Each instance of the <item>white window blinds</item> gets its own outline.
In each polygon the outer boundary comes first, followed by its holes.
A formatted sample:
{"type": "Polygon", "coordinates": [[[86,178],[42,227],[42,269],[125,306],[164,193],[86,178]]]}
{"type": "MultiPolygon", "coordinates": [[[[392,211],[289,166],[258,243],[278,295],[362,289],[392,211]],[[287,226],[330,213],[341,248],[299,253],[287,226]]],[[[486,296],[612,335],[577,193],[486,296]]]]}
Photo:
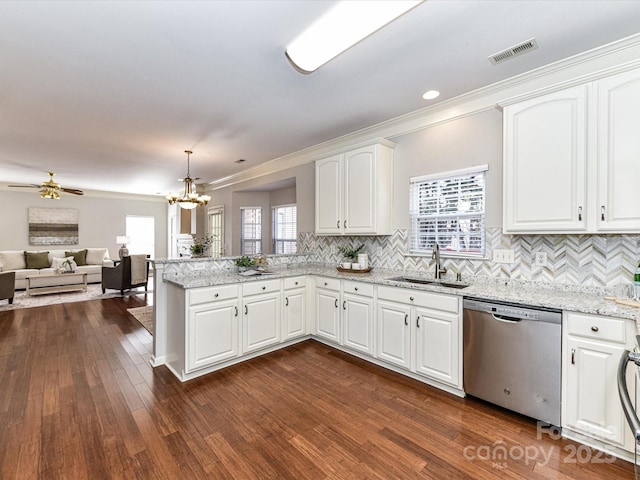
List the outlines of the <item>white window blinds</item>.
{"type": "Polygon", "coordinates": [[[272,208],[273,226],[273,253],[278,254],[291,254],[296,253],[297,249],[296,241],[297,239],[297,210],[296,205],[289,205],[287,206],[280,206],[272,208]]]}
{"type": "Polygon", "coordinates": [[[440,175],[432,175],[412,178],[410,182],[410,220],[411,226],[410,247],[411,253],[431,253],[435,242],[439,244],[441,252],[457,256],[474,257],[484,256],[485,246],[485,180],[487,165],[470,169],[447,173],[440,175]]]}
{"type": "Polygon", "coordinates": [[[248,208],[241,208],[241,255],[253,255],[261,253],[262,227],[261,208],[246,207],[248,208]]]}

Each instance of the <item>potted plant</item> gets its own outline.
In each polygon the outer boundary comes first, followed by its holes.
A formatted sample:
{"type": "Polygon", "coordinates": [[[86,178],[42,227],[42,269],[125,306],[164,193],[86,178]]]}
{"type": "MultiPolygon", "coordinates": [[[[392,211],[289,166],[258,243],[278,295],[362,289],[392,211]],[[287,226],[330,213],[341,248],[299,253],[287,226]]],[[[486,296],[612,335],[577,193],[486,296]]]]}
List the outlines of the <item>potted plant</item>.
{"type": "Polygon", "coordinates": [[[214,237],[211,235],[207,235],[203,237],[198,237],[194,238],[194,243],[190,247],[191,252],[193,257],[203,257],[210,246],[213,242],[214,237]]]}
{"type": "Polygon", "coordinates": [[[235,260],[235,264],[240,272],[245,271],[254,265],[255,261],[248,256],[245,255],[235,260]]]}
{"type": "Polygon", "coordinates": [[[348,246],[338,246],[338,250],[343,256],[343,258],[348,260],[351,262],[357,262],[358,254],[363,250],[364,246],[362,243],[359,247],[355,248],[348,246]]]}

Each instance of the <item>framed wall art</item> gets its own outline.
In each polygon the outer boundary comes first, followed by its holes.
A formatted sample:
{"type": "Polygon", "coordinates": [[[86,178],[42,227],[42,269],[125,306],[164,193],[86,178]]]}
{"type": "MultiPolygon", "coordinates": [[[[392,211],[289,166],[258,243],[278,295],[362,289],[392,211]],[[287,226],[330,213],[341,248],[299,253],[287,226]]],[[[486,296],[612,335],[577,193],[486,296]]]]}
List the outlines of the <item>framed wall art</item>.
{"type": "Polygon", "coordinates": [[[78,224],[79,214],[77,209],[63,209],[31,207],[28,210],[29,240],[29,245],[78,245],[78,224]]]}

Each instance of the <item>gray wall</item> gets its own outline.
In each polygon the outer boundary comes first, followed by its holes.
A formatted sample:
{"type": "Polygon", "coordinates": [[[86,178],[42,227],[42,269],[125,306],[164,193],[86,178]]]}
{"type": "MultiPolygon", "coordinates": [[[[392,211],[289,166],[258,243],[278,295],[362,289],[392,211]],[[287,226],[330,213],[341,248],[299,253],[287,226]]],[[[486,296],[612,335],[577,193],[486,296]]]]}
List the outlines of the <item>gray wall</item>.
{"type": "Polygon", "coordinates": [[[87,194],[83,196],[64,195],[60,200],[49,200],[41,199],[36,189],[32,192],[25,192],[9,190],[0,190],[0,203],[3,207],[0,219],[0,250],[30,250],[43,249],[39,246],[30,246],[28,242],[28,207],[53,208],[76,208],[79,213],[79,241],[77,246],[55,246],[55,249],[95,247],[107,247],[111,258],[118,258],[118,250],[120,246],[116,243],[116,236],[125,234],[125,219],[127,215],[153,216],[155,220],[155,258],[167,258],[167,202],[150,197],[128,195],[118,199],[115,195],[97,196],[87,194]]]}

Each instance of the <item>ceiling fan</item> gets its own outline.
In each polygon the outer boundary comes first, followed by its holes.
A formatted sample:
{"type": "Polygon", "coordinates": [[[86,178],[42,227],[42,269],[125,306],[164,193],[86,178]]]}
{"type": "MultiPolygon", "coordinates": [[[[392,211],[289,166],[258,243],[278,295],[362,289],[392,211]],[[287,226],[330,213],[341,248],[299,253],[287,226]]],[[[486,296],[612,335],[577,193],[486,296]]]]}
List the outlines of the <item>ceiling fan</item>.
{"type": "Polygon", "coordinates": [[[51,199],[60,199],[60,192],[70,193],[76,195],[83,195],[84,191],[77,189],[60,187],[60,184],[56,183],[53,179],[55,172],[48,172],[50,176],[49,180],[44,182],[40,185],[36,184],[10,185],[8,187],[17,187],[40,188],[40,197],[51,199]]]}

